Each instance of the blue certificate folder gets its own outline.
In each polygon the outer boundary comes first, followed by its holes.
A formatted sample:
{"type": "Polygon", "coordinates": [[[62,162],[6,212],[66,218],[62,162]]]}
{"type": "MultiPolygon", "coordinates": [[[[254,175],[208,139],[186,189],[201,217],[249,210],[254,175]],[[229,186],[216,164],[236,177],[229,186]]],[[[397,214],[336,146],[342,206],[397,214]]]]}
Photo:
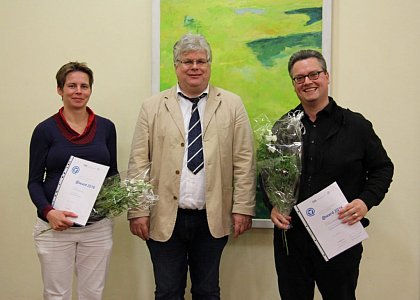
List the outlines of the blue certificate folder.
{"type": "Polygon", "coordinates": [[[368,238],[368,235],[360,222],[351,225],[345,224],[338,218],[338,211],[348,203],[344,195],[336,182],[334,182],[323,190],[302,202],[294,206],[294,208],[326,261],[368,238]]]}
{"type": "Polygon", "coordinates": [[[52,205],[55,209],[74,212],[79,216],[70,219],[77,224],[84,226],[86,225],[94,204],[110,167],[73,156],[71,156],[67,164],[59,181],[53,200],[52,205]]]}

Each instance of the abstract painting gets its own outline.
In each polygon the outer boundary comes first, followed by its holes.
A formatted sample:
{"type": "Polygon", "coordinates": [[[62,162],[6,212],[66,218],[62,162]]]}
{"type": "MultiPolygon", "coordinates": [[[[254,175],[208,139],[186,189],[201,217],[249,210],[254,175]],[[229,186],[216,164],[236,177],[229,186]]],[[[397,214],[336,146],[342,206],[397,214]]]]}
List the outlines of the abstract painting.
{"type": "MultiPolygon", "coordinates": [[[[331,0],[203,0],[199,1],[193,0],[153,0],[153,46],[152,89],[154,93],[168,88],[176,84],[176,79],[172,57],[173,44],[184,34],[189,32],[203,34],[211,45],[213,54],[211,84],[231,91],[241,96],[247,110],[251,123],[263,115],[273,121],[298,104],[287,69],[287,63],[291,54],[298,50],[310,48],[322,51],[329,65],[330,56],[331,14],[331,0]]],[[[253,222],[256,227],[270,227],[269,214],[258,196],[257,215],[253,222]]]]}

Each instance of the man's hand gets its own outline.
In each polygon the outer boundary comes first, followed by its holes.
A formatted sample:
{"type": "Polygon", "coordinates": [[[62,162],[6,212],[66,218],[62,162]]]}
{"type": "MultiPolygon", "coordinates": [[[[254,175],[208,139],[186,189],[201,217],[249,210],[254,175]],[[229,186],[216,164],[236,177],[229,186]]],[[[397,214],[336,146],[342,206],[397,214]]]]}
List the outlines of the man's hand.
{"type": "Polygon", "coordinates": [[[149,238],[150,218],[151,217],[140,217],[136,218],[133,218],[129,220],[130,224],[130,230],[133,235],[137,235],[138,236],[142,239],[144,240],[148,240],[149,238]]]}
{"type": "Polygon", "coordinates": [[[368,210],[368,209],[365,203],[360,199],[355,199],[349,203],[339,211],[339,219],[341,219],[343,223],[347,223],[350,225],[352,225],[359,221],[367,214],[368,210]]]}
{"type": "Polygon", "coordinates": [[[74,222],[66,218],[69,217],[78,217],[75,213],[67,211],[64,211],[52,209],[47,213],[46,217],[52,229],[58,231],[62,231],[67,229],[73,226],[74,222]]]}
{"type": "Polygon", "coordinates": [[[290,228],[291,217],[289,216],[283,215],[283,214],[279,212],[277,208],[273,207],[273,208],[271,211],[271,219],[275,226],[280,229],[286,230],[290,228]]]}
{"type": "Polygon", "coordinates": [[[243,233],[248,230],[252,227],[252,216],[234,213],[232,215],[232,219],[234,231],[234,237],[236,238],[243,233]]]}

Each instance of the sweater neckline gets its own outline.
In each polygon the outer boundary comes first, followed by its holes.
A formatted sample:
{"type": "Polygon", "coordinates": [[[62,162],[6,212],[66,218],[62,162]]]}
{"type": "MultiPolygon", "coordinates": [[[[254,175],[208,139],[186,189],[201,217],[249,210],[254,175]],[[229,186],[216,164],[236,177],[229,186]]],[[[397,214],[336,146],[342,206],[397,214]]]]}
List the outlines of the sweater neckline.
{"type": "Polygon", "coordinates": [[[60,131],[65,138],[69,141],[75,144],[86,144],[91,142],[95,136],[96,132],[96,117],[93,111],[88,107],[85,107],[89,115],[88,117],[88,121],[87,125],[82,134],[80,134],[71,128],[66,119],[63,113],[65,107],[61,107],[59,111],[54,115],[54,119],[60,131]]]}

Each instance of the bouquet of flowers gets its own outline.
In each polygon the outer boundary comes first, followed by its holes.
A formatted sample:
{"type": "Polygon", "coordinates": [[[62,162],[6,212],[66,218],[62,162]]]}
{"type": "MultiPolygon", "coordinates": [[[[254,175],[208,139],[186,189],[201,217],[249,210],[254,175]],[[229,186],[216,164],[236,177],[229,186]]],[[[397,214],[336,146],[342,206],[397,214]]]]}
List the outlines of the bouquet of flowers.
{"type": "Polygon", "coordinates": [[[131,171],[129,172],[120,172],[119,174],[106,178],[99,193],[93,208],[90,218],[101,217],[99,218],[107,217],[111,218],[119,215],[130,208],[138,207],[145,210],[150,209],[158,200],[158,195],[155,195],[153,191],[153,186],[150,180],[147,180],[149,171],[148,167],[145,171],[136,174],[131,171]]]}
{"type": "MultiPolygon", "coordinates": [[[[97,221],[105,217],[111,218],[116,217],[128,209],[138,207],[142,209],[150,209],[159,199],[158,195],[154,195],[152,182],[147,179],[150,168],[149,166],[145,171],[141,172],[126,171],[106,178],[98,195],[89,218],[90,223],[91,222],[97,221]]],[[[53,228],[49,228],[42,231],[37,235],[43,234],[53,228]]]]}
{"type": "Polygon", "coordinates": [[[298,186],[301,167],[302,132],[303,126],[300,120],[303,114],[300,110],[295,112],[287,114],[273,124],[266,116],[262,116],[257,119],[257,127],[255,131],[256,137],[258,144],[256,156],[257,156],[257,170],[262,182],[262,187],[265,191],[271,204],[279,210],[279,212],[285,215],[289,215],[297,201],[296,196],[298,186]]]}

